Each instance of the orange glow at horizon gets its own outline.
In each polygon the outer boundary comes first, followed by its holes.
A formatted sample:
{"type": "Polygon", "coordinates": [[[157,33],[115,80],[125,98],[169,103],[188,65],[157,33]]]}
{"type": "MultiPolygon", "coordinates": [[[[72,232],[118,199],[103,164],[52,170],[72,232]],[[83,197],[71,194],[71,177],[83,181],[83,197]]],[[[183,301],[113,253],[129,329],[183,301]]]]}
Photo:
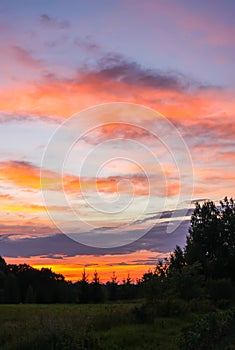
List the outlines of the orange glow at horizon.
{"type": "Polygon", "coordinates": [[[26,263],[37,269],[46,268],[51,268],[53,272],[62,274],[66,279],[74,282],[80,280],[84,269],[88,275],[89,282],[92,280],[94,272],[97,271],[102,282],[104,283],[110,279],[114,271],[120,283],[129,274],[133,281],[142,277],[144,273],[148,272],[149,270],[153,270],[157,263],[158,259],[163,259],[169,256],[169,253],[153,253],[146,251],[136,251],[138,252],[117,255],[91,256],[83,255],[72,257],[64,257],[62,261],[58,256],[58,259],[53,259],[41,257],[21,258],[22,257],[14,258],[6,258],[7,264],[19,264],[26,263]],[[145,263],[144,260],[148,260],[150,257],[153,263],[145,263]],[[142,260],[140,263],[134,262],[138,260],[142,260]]]}

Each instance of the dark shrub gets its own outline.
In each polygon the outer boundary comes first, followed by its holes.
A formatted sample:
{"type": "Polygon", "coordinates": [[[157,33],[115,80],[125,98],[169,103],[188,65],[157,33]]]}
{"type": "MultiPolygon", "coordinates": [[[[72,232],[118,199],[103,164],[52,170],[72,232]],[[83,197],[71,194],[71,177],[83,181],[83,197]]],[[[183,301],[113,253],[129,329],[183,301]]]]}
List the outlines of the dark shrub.
{"type": "Polygon", "coordinates": [[[214,301],[217,301],[221,299],[225,299],[227,300],[232,298],[234,294],[234,287],[232,281],[229,279],[221,279],[217,280],[208,280],[206,284],[206,286],[208,293],[209,297],[214,301]]]}

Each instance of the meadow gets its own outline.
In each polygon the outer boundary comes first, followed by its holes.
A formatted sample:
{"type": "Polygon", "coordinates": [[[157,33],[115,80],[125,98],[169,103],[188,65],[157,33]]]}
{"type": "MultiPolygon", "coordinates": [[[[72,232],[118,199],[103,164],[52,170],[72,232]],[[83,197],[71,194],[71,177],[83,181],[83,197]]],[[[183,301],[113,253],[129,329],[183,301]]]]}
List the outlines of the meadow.
{"type": "Polygon", "coordinates": [[[0,333],[0,347],[2,350],[19,349],[71,349],[140,349],[177,349],[176,344],[176,338],[179,334],[181,327],[190,321],[186,319],[168,318],[158,318],[152,323],[141,324],[136,322],[133,311],[137,304],[102,304],[96,305],[92,304],[86,305],[25,305],[0,305],[0,320],[1,324],[0,333]]]}
{"type": "MultiPolygon", "coordinates": [[[[183,330],[194,326],[198,319],[198,315],[194,313],[188,313],[182,316],[166,317],[156,317],[152,320],[142,321],[136,317],[136,312],[141,306],[137,303],[112,303],[114,304],[64,305],[59,304],[49,305],[22,304],[14,305],[0,305],[0,350],[45,350],[49,349],[74,350],[83,350],[87,349],[102,350],[143,350],[154,350],[158,349],[171,350],[183,348],[179,341],[183,330]]],[[[235,348],[232,344],[235,342],[231,329],[230,333],[223,337],[221,341],[212,348],[216,349],[231,350],[235,348]]],[[[188,347],[188,349],[194,349],[193,345],[188,347]]]]}

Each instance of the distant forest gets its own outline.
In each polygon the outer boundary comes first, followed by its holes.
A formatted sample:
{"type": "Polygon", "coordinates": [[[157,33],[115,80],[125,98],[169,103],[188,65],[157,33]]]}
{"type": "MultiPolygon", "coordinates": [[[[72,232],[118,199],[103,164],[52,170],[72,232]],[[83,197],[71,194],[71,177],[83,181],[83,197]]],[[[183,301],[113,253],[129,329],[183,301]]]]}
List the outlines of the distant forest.
{"type": "MultiPolygon", "coordinates": [[[[233,199],[225,198],[218,207],[213,201],[207,201],[202,204],[196,203],[191,219],[189,230],[184,248],[177,246],[169,258],[159,262],[153,271],[147,271],[138,281],[133,281],[129,275],[122,283],[117,283],[117,278],[114,273],[111,280],[104,284],[100,282],[98,272],[94,272],[93,280],[89,282],[85,269],[80,281],[73,283],[65,280],[63,275],[54,273],[51,269],[45,268],[38,270],[26,264],[7,264],[4,259],[0,256],[0,303],[91,303],[114,302],[121,300],[146,299],[146,306],[154,303],[158,305],[157,311],[163,315],[169,313],[180,313],[186,307],[197,307],[202,300],[205,308],[226,307],[234,302],[235,280],[235,207],[233,199]]],[[[145,310],[141,317],[145,317],[145,310]]]]}

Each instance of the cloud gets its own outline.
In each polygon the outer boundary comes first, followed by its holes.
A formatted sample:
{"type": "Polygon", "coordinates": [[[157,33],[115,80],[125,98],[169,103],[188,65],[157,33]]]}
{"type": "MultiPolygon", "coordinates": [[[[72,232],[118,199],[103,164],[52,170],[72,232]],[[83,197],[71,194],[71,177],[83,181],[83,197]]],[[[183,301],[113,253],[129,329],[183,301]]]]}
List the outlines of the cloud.
{"type": "MultiPolygon", "coordinates": [[[[99,144],[103,142],[108,139],[138,139],[136,140],[146,139],[150,140],[152,139],[156,139],[156,137],[148,130],[131,124],[117,123],[113,122],[113,123],[102,125],[101,126],[97,128],[92,130],[92,132],[86,134],[83,138],[87,143],[95,145],[99,144]]],[[[151,122],[153,122],[152,119],[151,122]]]]}
{"type": "Polygon", "coordinates": [[[1,249],[0,254],[6,257],[16,257],[18,256],[27,257],[56,254],[67,256],[88,255],[100,256],[107,255],[116,255],[129,254],[137,251],[146,250],[152,252],[159,252],[165,254],[167,254],[175,248],[176,244],[180,245],[184,245],[189,225],[189,220],[183,220],[177,229],[173,234],[167,234],[167,227],[169,222],[163,222],[156,225],[143,237],[136,241],[125,246],[114,248],[96,248],[87,246],[74,241],[63,234],[56,234],[48,236],[42,236],[36,235],[35,237],[21,238],[17,239],[17,236],[13,233],[14,228],[12,228],[12,234],[4,235],[1,241],[1,249]],[[12,235],[15,239],[10,239],[12,235]]]}
{"type": "Polygon", "coordinates": [[[6,42],[0,43],[0,48],[1,52],[0,61],[2,73],[1,76],[1,80],[0,95],[1,93],[1,89],[7,88],[12,89],[21,87],[24,88],[29,82],[34,81],[38,81],[43,73],[45,68],[43,60],[37,58],[34,50],[25,49],[24,44],[20,45],[12,42],[8,43],[8,41],[6,42]]]}
{"type": "MultiPolygon", "coordinates": [[[[1,112],[0,115],[0,124],[8,124],[13,122],[18,124],[28,122],[26,123],[34,122],[38,121],[39,117],[38,115],[34,114],[21,113],[17,114],[9,112],[1,112]]],[[[47,115],[41,115],[40,118],[40,120],[46,122],[44,123],[49,124],[57,126],[61,124],[61,118],[51,117],[47,115]]]]}
{"type": "Polygon", "coordinates": [[[164,73],[163,72],[151,69],[146,69],[136,62],[132,62],[125,59],[122,55],[110,53],[103,56],[98,62],[98,68],[95,74],[109,80],[113,80],[117,81],[122,82],[127,85],[133,85],[153,87],[153,88],[158,89],[176,90],[176,91],[185,89],[192,84],[184,75],[177,72],[172,71],[164,73]]]}
{"type": "Polygon", "coordinates": [[[60,20],[56,18],[52,17],[47,14],[41,14],[40,17],[40,21],[41,25],[47,27],[47,28],[56,29],[65,29],[69,28],[70,25],[69,22],[64,20],[60,20]]]}
{"type": "Polygon", "coordinates": [[[17,62],[19,62],[27,68],[36,69],[42,68],[42,61],[38,59],[35,59],[31,53],[27,50],[19,46],[12,46],[7,50],[9,50],[9,54],[12,55],[17,62]]]}
{"type": "MultiPolygon", "coordinates": [[[[43,189],[51,190],[56,191],[62,189],[61,174],[58,174],[52,171],[46,170],[43,171],[43,181],[42,186],[40,180],[40,173],[41,171],[39,167],[29,162],[23,161],[16,161],[12,161],[0,162],[0,180],[11,183],[17,186],[29,189],[30,190],[40,190],[43,186],[43,189]]],[[[64,185],[65,189],[72,191],[73,190],[79,190],[79,184],[77,176],[67,175],[64,179],[64,185]]]]}
{"type": "Polygon", "coordinates": [[[226,172],[224,172],[216,171],[216,169],[212,167],[203,167],[205,168],[198,169],[196,173],[196,176],[203,182],[209,182],[211,185],[216,184],[221,182],[222,179],[225,183],[225,181],[229,181],[233,182],[235,179],[235,175],[233,171],[234,170],[226,170],[226,172]]]}
{"type": "Polygon", "coordinates": [[[101,193],[108,193],[112,194],[121,191],[122,194],[133,194],[136,196],[142,196],[155,195],[161,197],[177,195],[179,191],[179,184],[178,180],[170,179],[165,186],[162,186],[162,177],[156,175],[152,178],[151,176],[146,177],[146,175],[139,173],[129,175],[100,177],[81,177],[68,174],[58,174],[55,172],[47,170],[43,170],[43,179],[41,184],[40,179],[40,168],[28,162],[22,161],[9,161],[5,162],[0,162],[0,180],[11,183],[19,187],[26,188],[31,191],[39,190],[64,191],[68,193],[76,193],[76,196],[81,195],[82,197],[82,191],[91,194],[97,191],[101,193]],[[130,188],[130,182],[134,189],[130,188]]]}
{"type": "Polygon", "coordinates": [[[10,200],[14,198],[15,197],[13,197],[9,194],[0,194],[0,200],[10,200]]]}
{"type": "MultiPolygon", "coordinates": [[[[179,219],[179,221],[182,216],[184,217],[186,216],[190,217],[193,211],[192,209],[188,209],[187,214],[185,214],[185,208],[183,209],[177,209],[173,211],[171,210],[165,211],[159,214],[159,213],[152,215],[151,214],[145,218],[140,220],[135,220],[137,221],[133,222],[133,225],[138,225],[138,224],[150,221],[162,219],[167,219],[171,218],[174,213],[174,217],[179,219]]],[[[192,203],[194,203],[194,201],[189,201],[192,203]]]]}
{"type": "Polygon", "coordinates": [[[152,265],[150,266],[156,265],[159,261],[159,257],[155,256],[157,257],[151,257],[147,259],[141,259],[133,260],[133,262],[131,263],[135,264],[148,265],[152,265]]]}
{"type": "Polygon", "coordinates": [[[99,45],[95,42],[90,39],[90,37],[83,38],[77,37],[74,40],[74,46],[78,48],[85,52],[91,53],[92,52],[93,54],[101,51],[102,50],[100,45],[99,45]]]}
{"type": "Polygon", "coordinates": [[[194,47],[199,48],[203,46],[220,47],[229,46],[233,45],[233,40],[235,33],[234,25],[228,20],[228,13],[234,11],[233,2],[228,2],[225,6],[221,6],[219,1],[213,3],[208,2],[202,7],[199,6],[197,10],[192,9],[190,2],[186,3],[183,2],[175,3],[148,1],[149,2],[141,2],[135,5],[136,9],[135,16],[137,20],[140,14],[143,19],[143,13],[147,14],[149,22],[152,20],[152,16],[157,12],[160,17],[165,19],[165,22],[169,21],[175,32],[177,38],[178,30],[180,37],[186,33],[187,33],[193,43],[194,47]],[[218,13],[220,17],[218,18],[218,13]]]}
{"type": "Polygon", "coordinates": [[[37,236],[41,238],[44,236],[54,235],[57,231],[58,230],[54,227],[47,225],[41,221],[39,223],[37,220],[33,219],[31,222],[30,220],[24,221],[21,220],[15,224],[7,222],[5,223],[1,222],[0,227],[0,231],[1,243],[3,240],[6,241],[10,240],[12,241],[16,239],[16,240],[20,240],[22,238],[33,237],[37,236]]]}
{"type": "Polygon", "coordinates": [[[222,128],[214,121],[223,117],[224,130],[229,130],[227,124],[232,125],[234,114],[234,104],[233,93],[224,89],[212,86],[206,86],[189,78],[178,72],[169,72],[159,71],[143,67],[136,62],[128,61],[124,56],[110,53],[103,55],[93,67],[85,65],[77,68],[69,78],[62,77],[55,71],[51,74],[48,69],[46,74],[41,72],[41,80],[32,81],[19,87],[15,86],[0,89],[0,109],[10,117],[15,114],[24,116],[28,114],[40,117],[61,118],[63,119],[83,109],[101,103],[119,101],[137,103],[156,109],[182,128],[196,126],[203,123],[203,130],[209,130],[215,124],[214,128],[219,130],[222,128]]]}
{"type": "Polygon", "coordinates": [[[191,200],[190,203],[194,204],[198,203],[202,203],[207,201],[210,199],[208,198],[196,198],[198,199],[191,200]]]}
{"type": "Polygon", "coordinates": [[[40,169],[36,166],[35,166],[31,163],[23,161],[9,161],[5,162],[1,162],[0,165],[0,179],[2,180],[11,182],[18,186],[28,188],[33,190],[41,188],[40,187],[40,169]]]}

